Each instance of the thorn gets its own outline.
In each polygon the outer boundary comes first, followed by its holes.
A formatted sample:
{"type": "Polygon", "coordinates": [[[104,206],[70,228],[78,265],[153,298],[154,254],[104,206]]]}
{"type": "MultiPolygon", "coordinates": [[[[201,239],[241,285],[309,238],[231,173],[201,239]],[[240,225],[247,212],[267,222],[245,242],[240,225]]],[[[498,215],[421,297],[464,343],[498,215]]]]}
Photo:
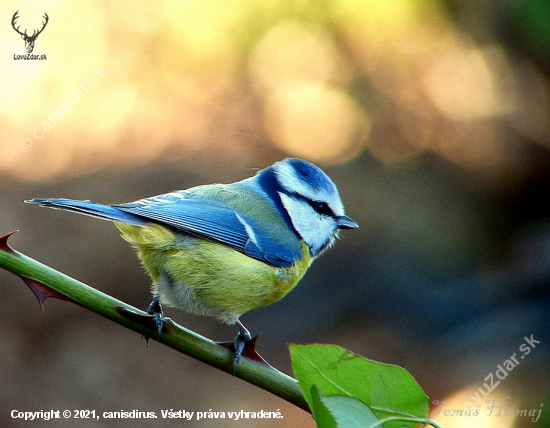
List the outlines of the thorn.
{"type": "Polygon", "coordinates": [[[16,252],[9,246],[8,241],[9,238],[19,230],[16,230],[1,237],[0,238],[0,249],[7,252],[16,255],[19,254],[16,252]]]}
{"type": "MultiPolygon", "coordinates": [[[[15,274],[22,279],[35,295],[39,303],[42,310],[44,310],[44,306],[46,298],[51,297],[70,302],[77,303],[77,302],[54,289],[38,281],[21,275],[15,274]]],[[[0,250],[18,256],[21,255],[11,248],[8,243],[8,239],[17,232],[17,230],[0,237],[0,250]]]]}
{"type": "Polygon", "coordinates": [[[19,275],[18,275],[26,284],[31,290],[37,298],[42,310],[44,310],[44,305],[46,298],[51,297],[70,302],[78,303],[59,292],[36,280],[19,275]]]}
{"type": "Polygon", "coordinates": [[[239,341],[239,336],[235,341],[231,342],[217,342],[217,344],[224,347],[232,352],[234,356],[234,366],[233,375],[235,375],[236,368],[239,361],[241,357],[249,359],[265,365],[271,368],[273,368],[267,361],[263,359],[256,349],[256,343],[258,339],[259,335],[257,335],[247,340],[239,341]],[[237,342],[237,346],[242,343],[240,355],[237,355],[235,343],[237,342]]]}

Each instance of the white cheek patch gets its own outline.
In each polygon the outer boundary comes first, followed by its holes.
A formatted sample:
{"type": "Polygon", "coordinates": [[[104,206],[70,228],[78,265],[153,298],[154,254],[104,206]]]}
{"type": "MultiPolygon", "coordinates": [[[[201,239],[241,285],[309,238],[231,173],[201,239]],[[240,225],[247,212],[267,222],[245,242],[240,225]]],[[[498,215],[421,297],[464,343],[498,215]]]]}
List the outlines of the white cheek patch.
{"type": "Polygon", "coordinates": [[[303,239],[311,249],[313,255],[316,255],[332,240],[337,229],[335,221],[331,217],[322,216],[315,212],[311,206],[305,201],[279,192],[282,202],[290,217],[293,225],[303,239]]]}

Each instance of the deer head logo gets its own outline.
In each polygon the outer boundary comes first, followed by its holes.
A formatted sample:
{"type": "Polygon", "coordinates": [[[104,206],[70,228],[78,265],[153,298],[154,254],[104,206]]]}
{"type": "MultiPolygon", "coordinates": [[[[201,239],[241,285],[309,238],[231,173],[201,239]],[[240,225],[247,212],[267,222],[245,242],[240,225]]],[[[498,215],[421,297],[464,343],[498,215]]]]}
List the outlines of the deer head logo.
{"type": "Polygon", "coordinates": [[[41,32],[42,32],[47,24],[49,19],[47,14],[45,12],[45,20],[41,29],[37,33],[37,30],[34,30],[31,36],[27,35],[27,30],[23,33],[19,31],[19,25],[16,29],[15,22],[18,17],[18,11],[16,11],[12,19],[12,26],[16,32],[20,34],[22,38],[25,42],[25,46],[27,53],[32,53],[36,39],[41,32]]]}

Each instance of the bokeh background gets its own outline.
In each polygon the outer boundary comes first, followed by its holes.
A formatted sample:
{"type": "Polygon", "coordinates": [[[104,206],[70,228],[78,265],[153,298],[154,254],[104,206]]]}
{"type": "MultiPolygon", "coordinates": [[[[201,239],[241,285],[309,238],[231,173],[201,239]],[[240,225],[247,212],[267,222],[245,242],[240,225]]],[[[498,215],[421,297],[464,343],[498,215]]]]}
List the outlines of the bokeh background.
{"type": "MultiPolygon", "coordinates": [[[[287,343],[335,343],[369,358],[403,366],[412,373],[432,400],[449,400],[446,409],[460,409],[496,370],[532,335],[540,342],[486,398],[482,393],[482,416],[461,421],[435,416],[446,427],[550,427],[550,3],[545,0],[311,0],[19,1],[5,0],[0,5],[0,235],[19,229],[10,242],[17,250],[137,307],[147,308],[149,280],[132,251],[110,223],[23,204],[32,197],[62,197],[118,203],[201,184],[237,181],[286,156],[302,157],[320,165],[337,183],[348,213],[362,228],[344,232],[337,246],[315,263],[300,285],[279,303],[243,316],[243,323],[260,336],[259,351],[273,365],[291,375],[287,343]],[[36,42],[34,54],[47,54],[47,61],[16,60],[13,55],[24,55],[24,43],[9,24],[17,9],[21,28],[40,28],[44,11],[50,20],[36,42]],[[507,408],[543,410],[537,424],[528,417],[487,417],[485,399],[499,402],[508,395],[507,408]]],[[[91,409],[98,411],[184,409],[189,411],[280,410],[285,419],[265,423],[239,421],[239,427],[314,427],[308,414],[254,387],[153,342],[147,348],[139,336],[77,306],[50,299],[42,313],[33,295],[18,278],[0,271],[0,426],[25,428],[29,423],[11,419],[10,410],[91,409]]],[[[215,340],[232,340],[236,329],[176,309],[166,313],[182,324],[215,340]]],[[[50,422],[49,426],[137,426],[134,420],[50,422]]],[[[237,426],[237,422],[209,420],[184,424],[199,427],[237,426]]],[[[159,426],[182,426],[182,421],[156,421],[159,426]]],[[[138,426],[154,426],[141,419],[138,426]]]]}

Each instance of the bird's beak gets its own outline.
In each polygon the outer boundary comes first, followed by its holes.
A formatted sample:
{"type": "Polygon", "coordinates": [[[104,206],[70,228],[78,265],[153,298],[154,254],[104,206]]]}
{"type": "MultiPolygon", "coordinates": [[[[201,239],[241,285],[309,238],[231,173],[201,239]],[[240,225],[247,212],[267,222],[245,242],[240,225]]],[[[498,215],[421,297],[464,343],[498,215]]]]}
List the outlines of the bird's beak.
{"type": "Polygon", "coordinates": [[[350,229],[359,228],[359,226],[355,221],[350,218],[346,216],[339,216],[335,218],[338,226],[338,229],[350,229]]]}

